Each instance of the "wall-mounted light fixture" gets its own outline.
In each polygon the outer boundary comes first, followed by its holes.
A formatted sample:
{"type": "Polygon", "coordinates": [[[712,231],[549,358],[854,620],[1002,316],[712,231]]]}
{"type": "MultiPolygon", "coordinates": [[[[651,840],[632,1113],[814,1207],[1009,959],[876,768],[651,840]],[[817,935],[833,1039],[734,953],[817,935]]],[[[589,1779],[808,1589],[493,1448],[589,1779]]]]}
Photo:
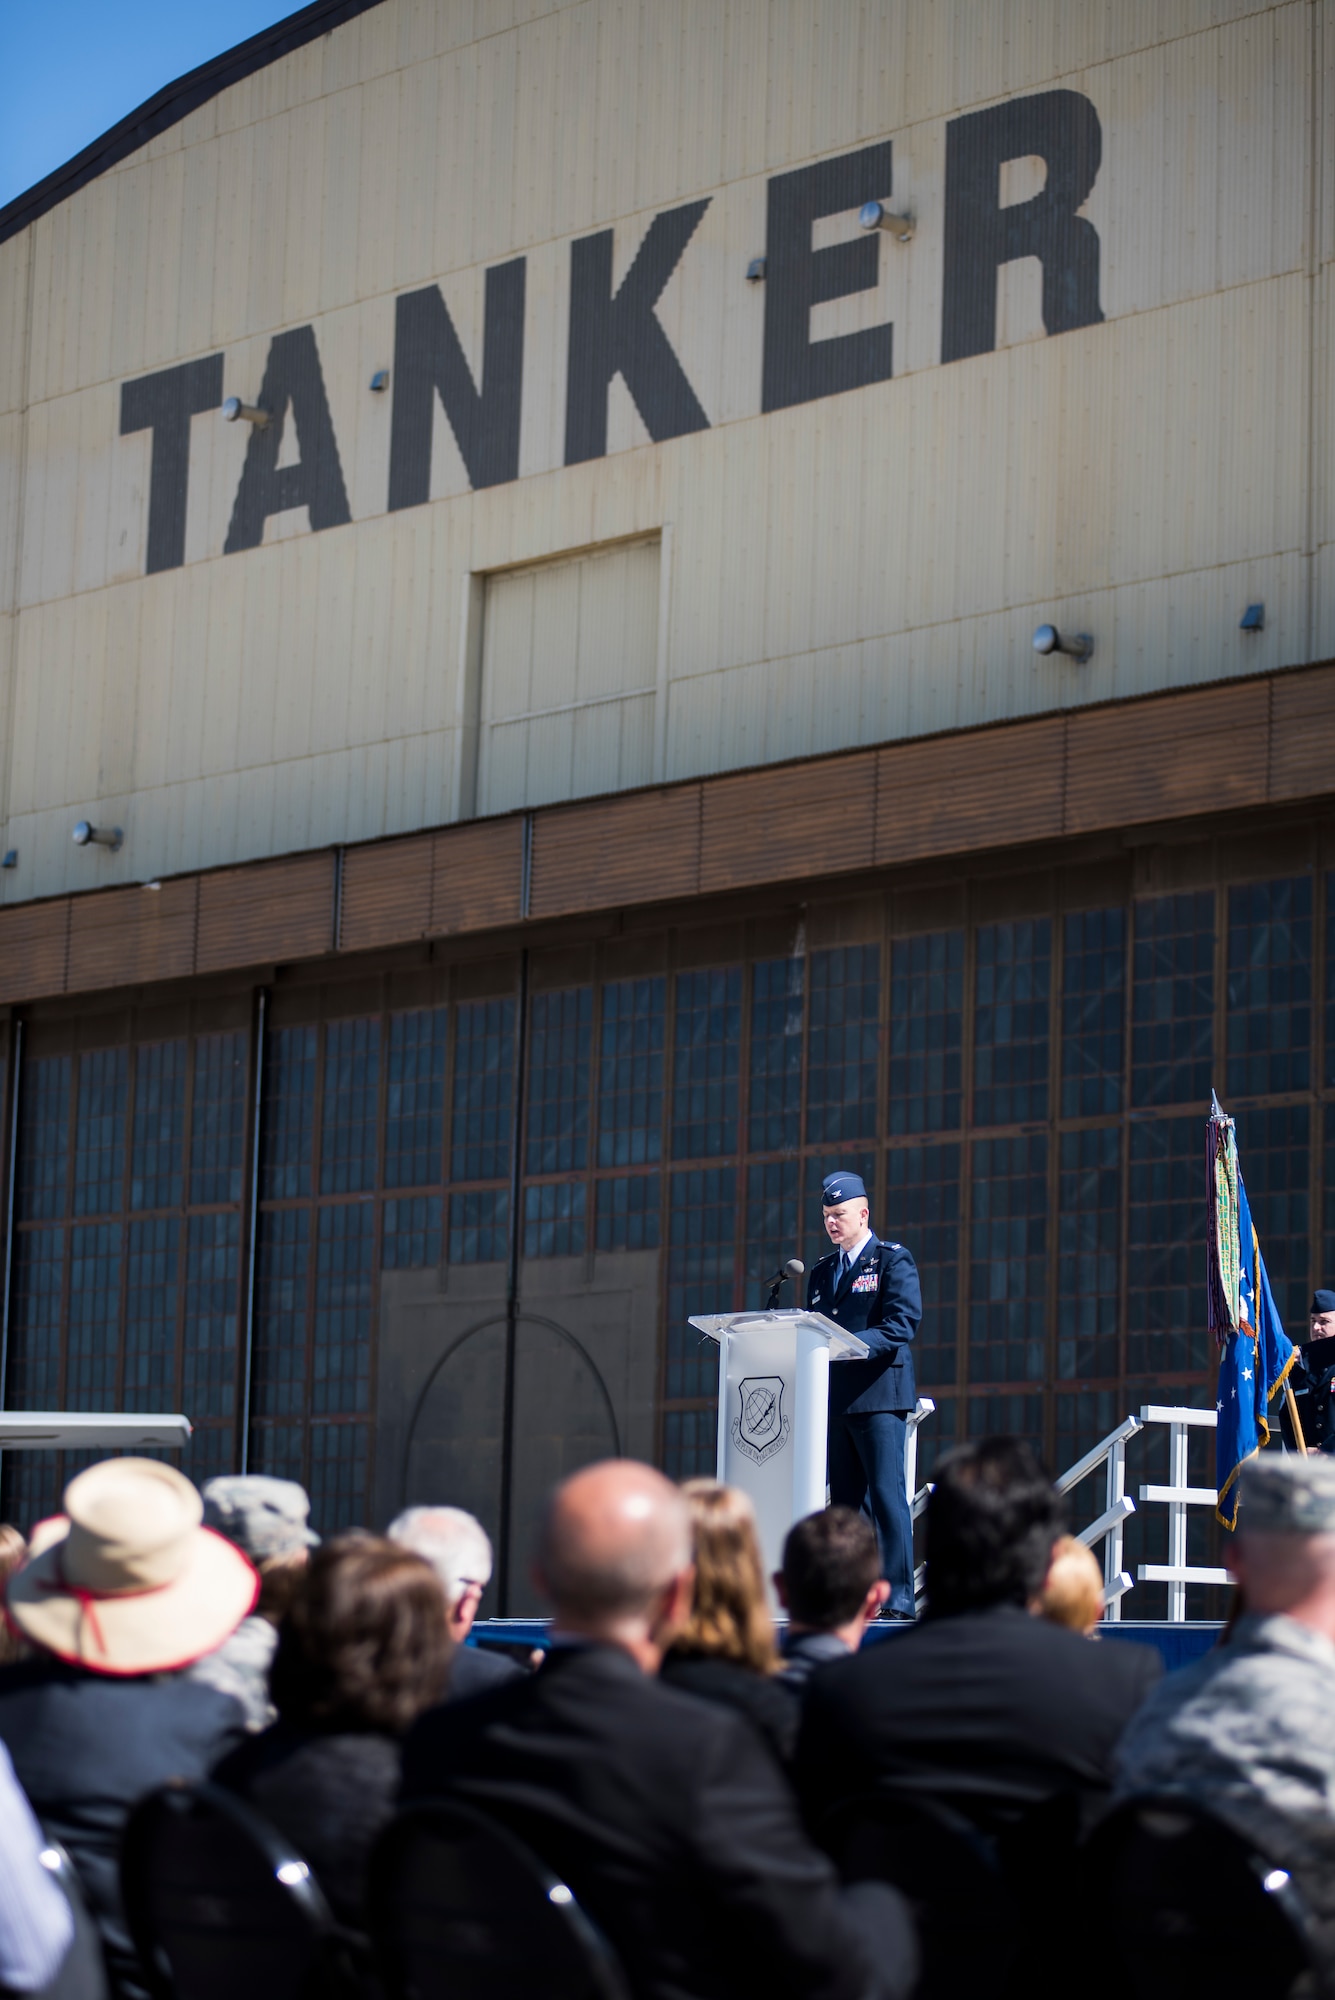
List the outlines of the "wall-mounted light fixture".
{"type": "Polygon", "coordinates": [[[105,847],[114,852],[119,850],[123,844],[124,835],[121,828],[99,828],[84,819],[75,825],[71,836],[75,845],[81,847],[91,844],[105,847]]]}
{"type": "Polygon", "coordinates": [[[369,386],[371,391],[377,393],[383,393],[388,389],[390,376],[388,369],[379,369],[373,373],[369,386]]]}
{"type": "Polygon", "coordinates": [[[1065,639],[1054,625],[1046,623],[1038,626],[1033,635],[1032,643],[1034,651],[1039,655],[1046,656],[1060,652],[1079,662],[1088,661],[1094,649],[1093,636],[1082,632],[1065,639]]]}
{"type": "Polygon", "coordinates": [[[1265,604],[1261,602],[1248,605],[1241,620],[1239,629],[1245,632],[1259,633],[1265,629],[1265,604]]]}
{"type": "Polygon", "coordinates": [[[907,214],[898,214],[888,211],[880,201],[872,200],[863,204],[858,213],[859,224],[865,230],[885,230],[898,242],[907,242],[913,236],[915,229],[915,219],[907,214]]]}
{"type": "Polygon", "coordinates": [[[755,283],[763,281],[766,274],[766,259],[762,256],[751,258],[746,269],[746,278],[748,282],[755,283]]]}
{"type": "Polygon", "coordinates": [[[270,413],[260,408],[246,404],[234,396],[226,399],[221,406],[221,413],[225,421],[232,422],[243,419],[258,429],[266,428],[271,420],[270,413]]]}

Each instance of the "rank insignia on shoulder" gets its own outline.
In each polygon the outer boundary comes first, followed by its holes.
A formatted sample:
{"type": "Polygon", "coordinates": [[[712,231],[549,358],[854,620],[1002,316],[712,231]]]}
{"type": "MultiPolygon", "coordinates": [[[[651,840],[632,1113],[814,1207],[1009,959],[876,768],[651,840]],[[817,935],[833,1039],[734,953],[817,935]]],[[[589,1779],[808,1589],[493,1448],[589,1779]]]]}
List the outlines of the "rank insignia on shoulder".
{"type": "Polygon", "coordinates": [[[892,1250],[901,1250],[903,1247],[899,1242],[891,1242],[884,1246],[892,1250]]]}

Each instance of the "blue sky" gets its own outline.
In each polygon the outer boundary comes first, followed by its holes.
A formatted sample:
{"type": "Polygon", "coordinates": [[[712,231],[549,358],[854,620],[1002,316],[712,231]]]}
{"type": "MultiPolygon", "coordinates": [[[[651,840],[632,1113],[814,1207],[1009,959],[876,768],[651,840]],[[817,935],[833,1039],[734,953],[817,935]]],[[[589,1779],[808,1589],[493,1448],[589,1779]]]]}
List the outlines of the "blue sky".
{"type": "Polygon", "coordinates": [[[166,84],[298,9],[303,0],[0,0],[0,206],[53,171],[166,84]]]}

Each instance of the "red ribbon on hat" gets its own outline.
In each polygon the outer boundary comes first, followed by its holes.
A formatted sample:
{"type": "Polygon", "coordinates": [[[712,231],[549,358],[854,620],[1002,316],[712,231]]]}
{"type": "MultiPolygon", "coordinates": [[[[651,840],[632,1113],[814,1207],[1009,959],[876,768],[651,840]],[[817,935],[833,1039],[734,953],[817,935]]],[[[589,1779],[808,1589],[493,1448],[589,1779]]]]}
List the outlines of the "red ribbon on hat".
{"type": "Polygon", "coordinates": [[[90,1635],[100,1653],[105,1656],[107,1650],[96,1608],[99,1602],[135,1598],[157,1593],[169,1587],[175,1579],[168,1579],[159,1585],[130,1590],[100,1590],[68,1582],[64,1577],[62,1551],[57,1550],[55,1558],[56,1577],[37,1579],[38,1589],[62,1594],[72,1598],[80,1608],[81,1620],[86,1618],[90,1635]]]}

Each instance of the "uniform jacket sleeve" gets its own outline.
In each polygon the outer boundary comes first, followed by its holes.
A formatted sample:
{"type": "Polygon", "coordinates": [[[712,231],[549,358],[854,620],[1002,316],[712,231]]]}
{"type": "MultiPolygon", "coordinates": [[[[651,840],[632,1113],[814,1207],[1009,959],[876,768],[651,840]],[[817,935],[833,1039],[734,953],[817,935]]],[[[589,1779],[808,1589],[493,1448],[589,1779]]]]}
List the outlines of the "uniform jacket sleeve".
{"type": "Polygon", "coordinates": [[[919,1277],[912,1254],[901,1245],[882,1243],[879,1247],[881,1274],[875,1318],[869,1320],[860,1337],[866,1342],[873,1356],[889,1354],[900,1345],[913,1341],[922,1317],[922,1303],[919,1277]]]}

